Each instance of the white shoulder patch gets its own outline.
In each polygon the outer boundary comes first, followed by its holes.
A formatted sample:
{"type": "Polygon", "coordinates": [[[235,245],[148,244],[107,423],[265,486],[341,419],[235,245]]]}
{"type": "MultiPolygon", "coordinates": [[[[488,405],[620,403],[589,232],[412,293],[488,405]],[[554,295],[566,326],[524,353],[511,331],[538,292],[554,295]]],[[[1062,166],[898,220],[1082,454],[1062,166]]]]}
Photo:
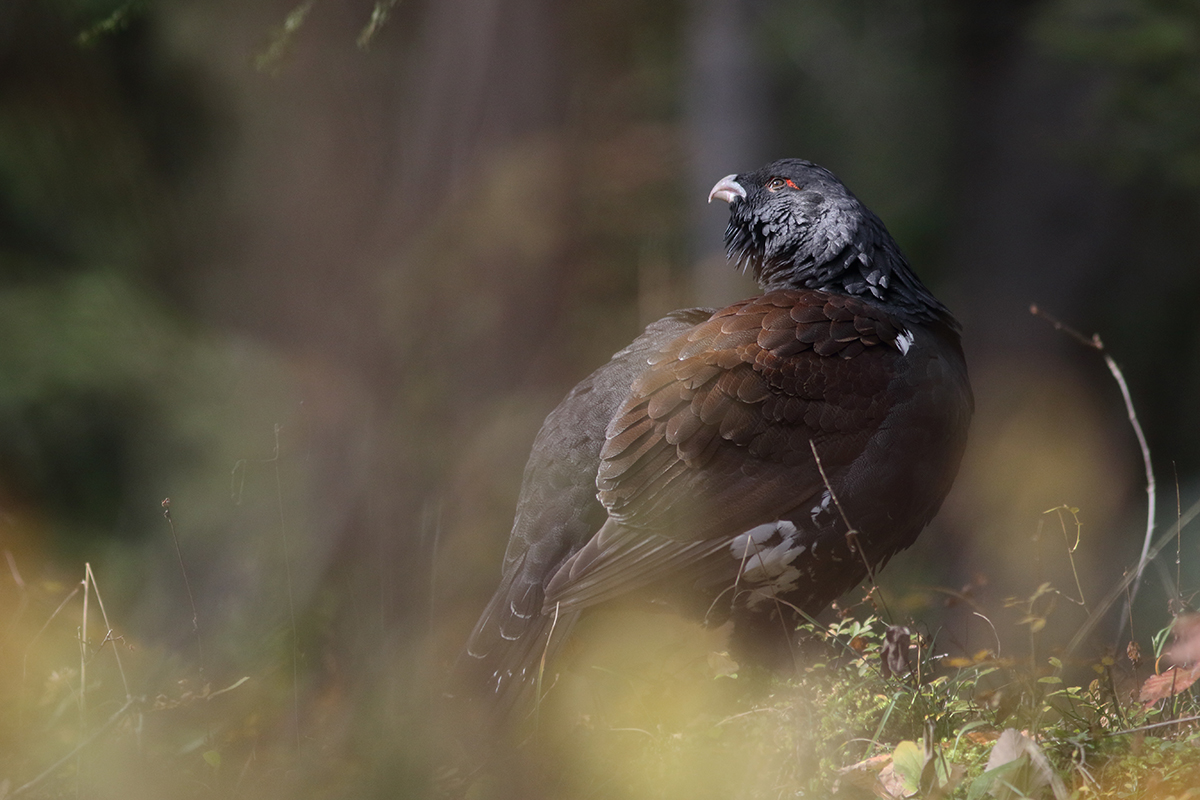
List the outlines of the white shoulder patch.
{"type": "Polygon", "coordinates": [[[915,340],[915,335],[907,329],[903,329],[897,336],[895,340],[895,344],[902,354],[907,354],[915,340]]]}

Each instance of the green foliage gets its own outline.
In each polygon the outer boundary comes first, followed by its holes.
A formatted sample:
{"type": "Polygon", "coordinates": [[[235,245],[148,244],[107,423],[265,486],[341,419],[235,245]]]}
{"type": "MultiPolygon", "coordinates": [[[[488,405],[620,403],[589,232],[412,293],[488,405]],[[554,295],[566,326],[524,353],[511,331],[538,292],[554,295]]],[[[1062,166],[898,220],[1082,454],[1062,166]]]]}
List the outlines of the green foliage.
{"type": "MultiPolygon", "coordinates": [[[[855,766],[849,762],[878,753],[890,754],[892,777],[882,771],[875,790],[885,797],[932,796],[1019,798],[1071,792],[1071,797],[1141,797],[1149,787],[1165,797],[1190,791],[1200,777],[1200,734],[1194,726],[1200,703],[1190,691],[1167,703],[1147,705],[1116,691],[1116,661],[1108,656],[1091,666],[1098,677],[1087,686],[1069,685],[1062,676],[1063,662],[1051,656],[1037,671],[982,654],[974,660],[939,658],[917,643],[921,656],[908,677],[884,679],[878,665],[886,626],[873,616],[861,621],[845,619],[825,628],[807,628],[840,650],[841,656],[808,667],[803,678],[788,688],[793,697],[807,697],[811,725],[825,745],[815,785],[831,785],[855,766]]],[[[1043,586],[1033,599],[1047,594],[1043,586]]]]}
{"type": "MultiPolygon", "coordinates": [[[[1054,656],[1035,666],[1000,659],[984,650],[968,658],[939,655],[933,642],[914,636],[911,674],[886,677],[880,666],[889,626],[873,615],[804,626],[806,635],[824,654],[811,656],[795,679],[772,682],[766,696],[745,695],[718,715],[709,710],[637,728],[605,728],[591,720],[580,743],[604,769],[580,778],[588,785],[602,776],[610,788],[596,796],[685,797],[710,789],[728,797],[950,798],[1083,798],[1186,797],[1200,779],[1200,735],[1194,725],[1200,704],[1190,690],[1169,702],[1146,705],[1118,686],[1129,682],[1111,656],[1088,666],[1096,678],[1084,687],[1065,677],[1065,663],[1054,656]]],[[[653,694],[679,692],[678,684],[662,683],[660,675],[653,694]]],[[[708,679],[745,685],[745,676],[731,679],[719,670],[708,679]]],[[[621,678],[632,685],[641,680],[629,672],[621,678]]]]}

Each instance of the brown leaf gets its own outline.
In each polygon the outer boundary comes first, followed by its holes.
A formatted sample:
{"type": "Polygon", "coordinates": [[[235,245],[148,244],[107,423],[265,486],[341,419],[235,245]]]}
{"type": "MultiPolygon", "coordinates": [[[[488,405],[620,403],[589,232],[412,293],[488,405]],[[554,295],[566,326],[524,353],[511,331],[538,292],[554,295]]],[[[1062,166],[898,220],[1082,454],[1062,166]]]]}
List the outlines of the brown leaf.
{"type": "Polygon", "coordinates": [[[1142,686],[1139,696],[1139,700],[1148,706],[1186,690],[1200,677],[1200,663],[1188,668],[1173,667],[1160,674],[1149,677],[1142,686]]]}
{"type": "Polygon", "coordinates": [[[1140,647],[1136,641],[1131,640],[1127,645],[1126,654],[1129,660],[1135,668],[1140,665],[1142,658],[1140,647]]]}
{"type": "Polygon", "coordinates": [[[902,800],[910,796],[907,790],[905,778],[896,770],[894,763],[890,763],[880,772],[875,789],[875,794],[884,800],[902,800]]]}
{"type": "Polygon", "coordinates": [[[975,729],[967,732],[964,737],[976,744],[982,744],[996,741],[999,737],[1001,733],[994,731],[987,731],[975,729]]]}
{"type": "Polygon", "coordinates": [[[843,775],[856,772],[878,772],[891,761],[892,757],[891,753],[883,753],[845,767],[841,768],[837,771],[839,775],[843,775]]]}
{"type": "Polygon", "coordinates": [[[892,757],[891,753],[884,753],[842,768],[837,771],[839,777],[833,787],[833,792],[836,797],[854,796],[880,796],[880,782],[878,773],[885,768],[890,768],[892,757]]]}

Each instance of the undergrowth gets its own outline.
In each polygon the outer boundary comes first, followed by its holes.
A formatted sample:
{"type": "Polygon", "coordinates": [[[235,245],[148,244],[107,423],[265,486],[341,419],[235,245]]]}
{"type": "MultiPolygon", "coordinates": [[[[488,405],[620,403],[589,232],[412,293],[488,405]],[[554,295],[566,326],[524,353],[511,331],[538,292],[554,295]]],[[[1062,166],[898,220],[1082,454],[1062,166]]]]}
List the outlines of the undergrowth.
{"type": "MultiPolygon", "coordinates": [[[[746,673],[708,644],[686,657],[656,629],[631,644],[626,623],[613,625],[626,650],[601,637],[595,649],[616,659],[607,667],[577,655],[549,697],[566,712],[548,713],[536,744],[547,777],[524,795],[486,784],[468,797],[691,798],[999,798],[1200,798],[1200,618],[1175,602],[1173,622],[1152,636],[1144,654],[1135,642],[1084,660],[1069,641],[1044,642],[1064,598],[1095,617],[1105,604],[1088,605],[1081,583],[1063,593],[1047,582],[1005,603],[1030,646],[1022,658],[999,657],[999,645],[967,651],[939,640],[949,636],[888,623],[875,587],[859,605],[840,610],[830,622],[807,621],[800,632],[809,645],[793,676],[767,679],[746,673]]],[[[395,790],[422,796],[422,768],[408,755],[421,731],[410,727],[388,744],[335,692],[303,689],[292,680],[290,635],[275,645],[274,665],[216,681],[202,679],[185,656],[127,638],[105,605],[90,565],[76,588],[53,583],[28,587],[9,552],[11,616],[2,634],[8,658],[0,660],[0,800],[16,797],[203,797],[344,796],[349,787],[363,787],[376,766],[363,759],[363,741],[374,762],[410,760],[395,790]],[[301,736],[291,724],[299,715],[301,736]]],[[[1080,542],[1068,534],[1063,546],[1070,558],[1080,542]]],[[[680,627],[680,640],[694,640],[696,631],[680,627]]],[[[1115,586],[1107,603],[1129,591],[1115,586]]]]}
{"type": "MultiPolygon", "coordinates": [[[[824,627],[806,625],[809,634],[829,642],[833,657],[804,666],[800,678],[781,687],[777,701],[826,744],[809,788],[815,797],[828,790],[840,797],[1107,797],[1200,797],[1200,699],[1179,679],[1174,690],[1154,690],[1153,679],[1139,687],[1129,683],[1128,674],[1134,664],[1126,653],[1124,666],[1108,655],[1087,666],[1094,677],[1087,685],[1068,685],[1061,660],[1050,656],[1035,671],[1027,662],[1013,663],[984,650],[969,658],[948,658],[938,653],[936,642],[914,637],[912,669],[907,675],[884,677],[888,626],[873,615],[861,620],[848,618],[824,627]]],[[[768,725],[751,734],[767,740],[774,736],[768,725]]],[[[1162,657],[1168,637],[1160,634],[1155,658],[1162,657]]]]}
{"type": "MultiPolygon", "coordinates": [[[[577,774],[546,789],[546,797],[732,798],[963,798],[967,800],[1033,798],[1154,798],[1160,800],[1200,797],[1200,702],[1190,684],[1196,673],[1189,668],[1174,676],[1165,666],[1171,649],[1166,630],[1157,637],[1146,680],[1134,681],[1136,648],[1067,669],[1058,657],[1048,656],[1036,664],[997,657],[989,648],[968,656],[946,657],[934,639],[907,633],[868,612],[863,617],[847,616],[829,624],[806,623],[804,635],[822,644],[824,656],[807,656],[794,678],[772,680],[765,694],[746,694],[724,703],[707,693],[703,711],[673,718],[653,708],[654,701],[699,679],[675,674],[673,682],[628,671],[622,676],[637,712],[620,711],[609,701],[602,719],[576,710],[571,731],[545,737],[577,741],[546,746],[556,771],[566,762],[577,774]],[[883,664],[908,661],[903,673],[883,664]],[[586,752],[592,763],[579,766],[579,752],[586,752]],[[1064,676],[1072,672],[1092,677],[1077,681],[1064,676]]],[[[744,679],[710,665],[706,681],[735,686],[744,679]]],[[[508,797],[504,791],[482,791],[472,797],[508,797]]],[[[1189,625],[1190,617],[1181,617],[1176,627],[1189,625]]]]}

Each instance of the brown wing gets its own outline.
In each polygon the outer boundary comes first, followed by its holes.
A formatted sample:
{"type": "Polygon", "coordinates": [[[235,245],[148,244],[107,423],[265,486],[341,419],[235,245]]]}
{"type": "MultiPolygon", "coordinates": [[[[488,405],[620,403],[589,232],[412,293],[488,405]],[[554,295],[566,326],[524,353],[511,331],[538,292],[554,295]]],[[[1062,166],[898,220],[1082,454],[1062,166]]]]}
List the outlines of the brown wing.
{"type": "Polygon", "coordinates": [[[723,541],[752,527],[809,508],[825,488],[809,446],[814,442],[832,483],[858,457],[897,399],[886,391],[904,358],[896,342],[901,331],[882,311],[853,298],[810,291],[777,291],[724,308],[651,356],[649,368],[634,382],[632,392],[609,425],[597,479],[599,498],[611,516],[601,531],[553,577],[546,590],[547,607],[557,602],[569,607],[594,603],[698,563],[723,546],[723,541]]]}

